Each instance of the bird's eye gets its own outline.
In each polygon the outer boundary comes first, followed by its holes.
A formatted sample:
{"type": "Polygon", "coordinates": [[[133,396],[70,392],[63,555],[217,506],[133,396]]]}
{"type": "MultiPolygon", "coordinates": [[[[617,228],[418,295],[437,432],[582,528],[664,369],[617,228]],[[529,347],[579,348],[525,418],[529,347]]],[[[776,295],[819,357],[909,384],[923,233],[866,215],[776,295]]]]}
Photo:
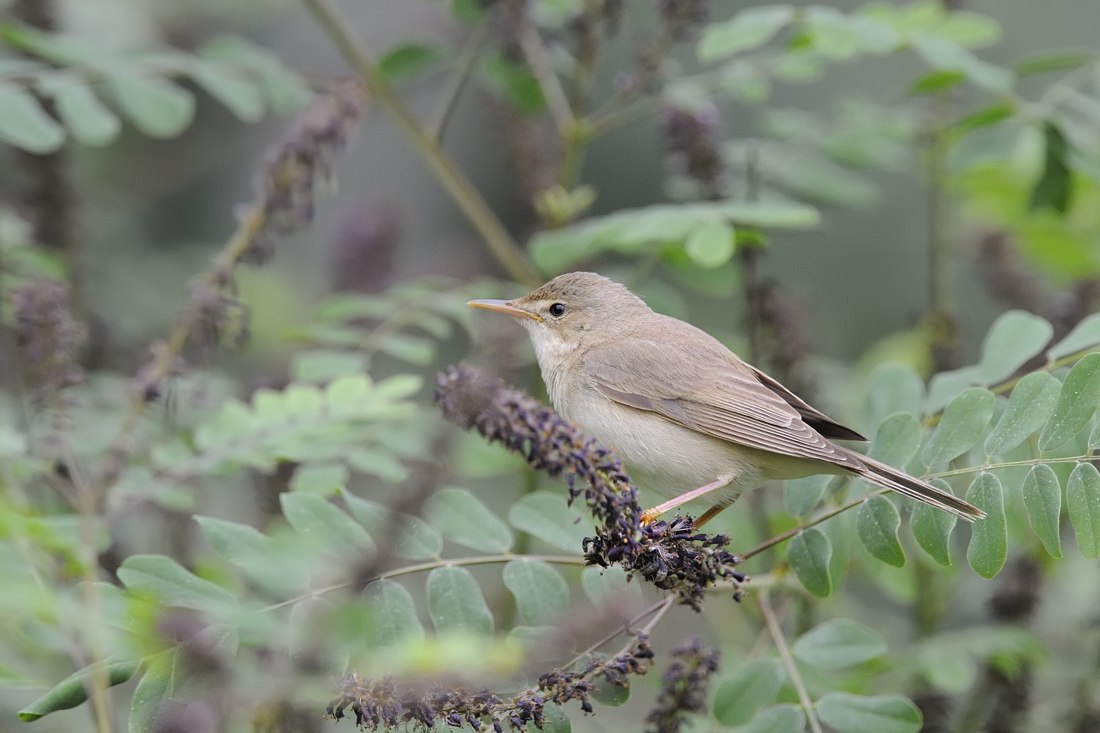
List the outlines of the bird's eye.
{"type": "Polygon", "coordinates": [[[555,318],[560,318],[565,314],[567,309],[564,303],[556,302],[549,306],[548,313],[555,318]]]}

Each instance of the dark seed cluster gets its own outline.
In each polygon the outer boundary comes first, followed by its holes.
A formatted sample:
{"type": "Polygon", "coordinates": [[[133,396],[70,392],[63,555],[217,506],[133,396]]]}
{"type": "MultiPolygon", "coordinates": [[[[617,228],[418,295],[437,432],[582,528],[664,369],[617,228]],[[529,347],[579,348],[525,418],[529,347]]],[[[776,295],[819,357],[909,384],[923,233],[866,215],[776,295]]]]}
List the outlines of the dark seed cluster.
{"type": "Polygon", "coordinates": [[[391,677],[371,680],[354,673],[343,679],[341,695],[326,708],[327,717],[338,721],[354,715],[356,727],[372,731],[392,729],[402,726],[416,730],[431,730],[437,723],[456,728],[467,725],[476,730],[492,730],[497,733],[526,731],[529,723],[541,729],[545,721],[545,706],[549,703],[562,704],[576,699],[584,712],[592,712],[591,693],[601,685],[626,686],[630,675],[643,675],[651,665],[653,655],[646,637],[640,634],[627,651],[605,660],[593,658],[583,668],[569,672],[558,670],[541,675],[537,686],[505,699],[486,689],[474,691],[438,684],[424,690],[403,686],[391,677]]]}
{"type": "Polygon", "coordinates": [[[80,383],[83,373],[78,361],[86,336],[86,329],[74,319],[69,309],[69,287],[58,280],[38,279],[21,284],[12,294],[11,299],[16,346],[28,381],[34,388],[36,400],[47,405],[65,389],[80,383]]]}
{"type": "Polygon", "coordinates": [[[674,171],[696,182],[704,198],[716,199],[724,196],[728,187],[728,166],[721,149],[721,135],[720,112],[712,102],[706,102],[691,108],[668,107],[663,114],[663,132],[670,165],[674,171]]]}
{"type": "Polygon", "coordinates": [[[662,686],[655,706],[645,718],[650,725],[647,731],[654,733],[678,733],[685,722],[689,713],[697,713],[706,711],[707,691],[711,676],[718,670],[720,656],[718,651],[704,647],[697,637],[692,637],[671,652],[674,661],[669,665],[662,677],[662,686]]]}
{"type": "Polygon", "coordinates": [[[489,441],[498,442],[523,456],[532,467],[569,482],[570,502],[581,495],[598,522],[596,535],[583,541],[587,563],[606,567],[614,563],[677,595],[681,602],[699,610],[707,588],[720,580],[732,581],[737,598],[745,576],[734,569],[740,559],[725,549],[729,539],[722,535],[708,535],[695,532],[691,518],[681,516],[644,525],[636,489],[612,453],[525,392],[508,385],[502,380],[487,378],[469,364],[450,367],[438,376],[434,399],[448,419],[465,428],[474,428],[489,441]]]}

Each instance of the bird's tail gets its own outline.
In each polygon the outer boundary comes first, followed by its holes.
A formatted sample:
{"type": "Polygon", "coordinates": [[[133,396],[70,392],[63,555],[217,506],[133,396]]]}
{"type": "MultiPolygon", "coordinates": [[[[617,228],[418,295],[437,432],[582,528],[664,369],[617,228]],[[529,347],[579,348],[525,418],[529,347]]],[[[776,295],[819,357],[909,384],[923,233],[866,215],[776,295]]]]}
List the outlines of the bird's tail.
{"type": "Polygon", "coordinates": [[[955,515],[971,523],[986,516],[984,511],[973,505],[922,480],[913,477],[892,467],[853,451],[850,453],[864,466],[864,471],[858,472],[860,477],[877,485],[894,491],[955,515]]]}

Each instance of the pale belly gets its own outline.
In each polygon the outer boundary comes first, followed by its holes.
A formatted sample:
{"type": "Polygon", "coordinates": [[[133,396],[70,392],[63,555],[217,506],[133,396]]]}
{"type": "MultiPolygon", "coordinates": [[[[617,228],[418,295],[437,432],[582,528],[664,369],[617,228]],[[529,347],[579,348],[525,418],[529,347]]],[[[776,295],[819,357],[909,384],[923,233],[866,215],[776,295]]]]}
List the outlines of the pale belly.
{"type": "Polygon", "coordinates": [[[591,391],[587,396],[557,405],[559,412],[616,453],[622,460],[627,472],[638,485],[670,498],[719,479],[726,480],[726,486],[707,495],[706,504],[729,504],[743,492],[759,487],[768,480],[793,478],[831,471],[829,466],[819,461],[792,458],[731,443],[683,427],[654,414],[621,405],[591,391]]]}

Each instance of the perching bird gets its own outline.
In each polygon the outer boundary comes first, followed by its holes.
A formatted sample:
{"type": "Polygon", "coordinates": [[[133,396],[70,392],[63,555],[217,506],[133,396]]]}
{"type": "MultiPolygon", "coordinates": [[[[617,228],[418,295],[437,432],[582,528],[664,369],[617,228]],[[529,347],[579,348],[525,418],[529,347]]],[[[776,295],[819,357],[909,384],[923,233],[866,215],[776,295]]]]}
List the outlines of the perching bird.
{"type": "Polygon", "coordinates": [[[790,479],[816,474],[853,475],[971,521],[984,517],[984,511],[924,481],[833,442],[837,439],[865,441],[863,436],[829,418],[757,368],[749,365],[712,336],[685,322],[653,311],[626,287],[594,273],[576,272],[558,276],[529,294],[513,300],[473,300],[471,306],[513,315],[528,330],[551,401],[559,413],[614,450],[623,460],[632,477],[670,499],[646,513],[647,521],[690,500],[707,497],[713,504],[695,523],[699,527],[745,492],[773,479],[790,479]]]}

